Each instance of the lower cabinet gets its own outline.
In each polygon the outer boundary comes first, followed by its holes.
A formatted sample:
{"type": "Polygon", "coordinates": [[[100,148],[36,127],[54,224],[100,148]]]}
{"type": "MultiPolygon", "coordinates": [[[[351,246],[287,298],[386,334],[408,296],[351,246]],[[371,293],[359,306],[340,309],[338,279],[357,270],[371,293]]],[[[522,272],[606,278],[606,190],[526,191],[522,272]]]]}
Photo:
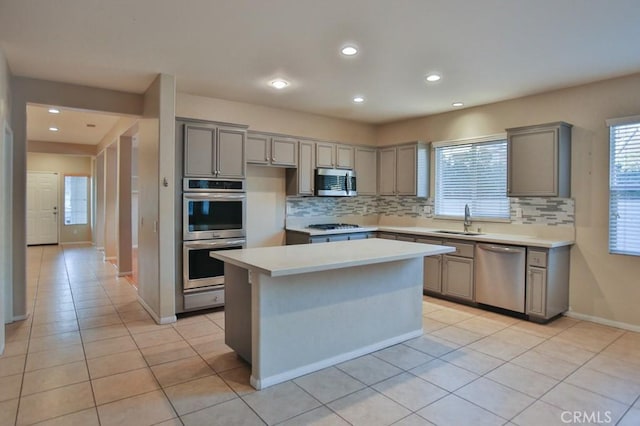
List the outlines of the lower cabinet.
{"type": "Polygon", "coordinates": [[[286,231],[286,245],[306,244],[313,243],[331,242],[353,240],[358,240],[370,238],[375,238],[375,232],[360,232],[324,235],[316,235],[312,236],[305,232],[291,231],[286,231]]]}
{"type": "MultiPolygon", "coordinates": [[[[441,294],[442,292],[442,270],[441,272],[443,255],[439,255],[435,256],[428,256],[424,257],[423,287],[424,291],[441,294]]],[[[422,238],[416,238],[416,242],[425,244],[442,245],[444,241],[422,238]]]]}
{"type": "Polygon", "coordinates": [[[469,301],[473,301],[474,289],[474,260],[470,258],[466,258],[449,255],[444,255],[442,269],[442,294],[462,299],[469,301]]]}
{"type": "Polygon", "coordinates": [[[527,255],[526,286],[525,292],[526,304],[526,313],[531,320],[546,321],[568,310],[569,298],[569,274],[570,250],[568,246],[548,249],[536,248],[527,248],[527,255]]]}

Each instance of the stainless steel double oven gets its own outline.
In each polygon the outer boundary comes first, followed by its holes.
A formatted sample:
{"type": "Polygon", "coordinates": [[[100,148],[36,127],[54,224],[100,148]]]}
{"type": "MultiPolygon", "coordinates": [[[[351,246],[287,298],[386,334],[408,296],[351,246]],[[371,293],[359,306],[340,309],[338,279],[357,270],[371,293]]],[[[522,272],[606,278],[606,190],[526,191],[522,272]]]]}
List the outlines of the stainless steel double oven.
{"type": "Polygon", "coordinates": [[[226,180],[206,178],[183,178],[183,185],[183,297],[182,310],[177,302],[177,313],[224,305],[224,263],[209,256],[210,251],[244,248],[246,244],[246,203],[245,182],[241,180],[226,180]]]}

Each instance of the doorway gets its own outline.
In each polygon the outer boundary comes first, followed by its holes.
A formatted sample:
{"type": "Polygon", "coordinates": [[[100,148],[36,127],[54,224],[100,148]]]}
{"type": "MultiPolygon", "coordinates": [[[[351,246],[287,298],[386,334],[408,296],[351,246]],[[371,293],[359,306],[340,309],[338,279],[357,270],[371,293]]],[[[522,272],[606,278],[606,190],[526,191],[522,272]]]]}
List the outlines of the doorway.
{"type": "Polygon", "coordinates": [[[27,245],[58,244],[58,218],[59,214],[58,203],[59,198],[58,191],[58,174],[46,172],[27,172],[27,245]]]}

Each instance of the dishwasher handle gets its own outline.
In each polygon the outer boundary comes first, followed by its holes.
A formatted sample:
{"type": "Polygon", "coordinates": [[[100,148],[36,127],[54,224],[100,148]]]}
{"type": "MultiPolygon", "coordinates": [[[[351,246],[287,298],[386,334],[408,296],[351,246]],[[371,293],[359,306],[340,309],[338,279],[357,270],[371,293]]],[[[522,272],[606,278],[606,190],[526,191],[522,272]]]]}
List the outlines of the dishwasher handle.
{"type": "Polygon", "coordinates": [[[496,245],[478,244],[478,248],[489,251],[501,253],[516,254],[522,254],[525,250],[524,248],[496,245]]]}

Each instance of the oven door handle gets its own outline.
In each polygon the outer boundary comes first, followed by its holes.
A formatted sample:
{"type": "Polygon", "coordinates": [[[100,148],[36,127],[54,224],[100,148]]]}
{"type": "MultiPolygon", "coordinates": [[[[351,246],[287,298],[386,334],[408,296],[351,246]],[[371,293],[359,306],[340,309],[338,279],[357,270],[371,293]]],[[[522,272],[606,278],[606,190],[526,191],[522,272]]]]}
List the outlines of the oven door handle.
{"type": "Polygon", "coordinates": [[[191,199],[196,200],[219,199],[228,199],[237,200],[246,198],[246,194],[238,194],[216,193],[184,193],[184,199],[189,200],[191,199]]]}
{"type": "Polygon", "coordinates": [[[184,246],[189,249],[205,249],[209,248],[213,249],[221,247],[239,245],[244,245],[247,241],[243,239],[239,239],[237,240],[224,241],[216,242],[185,242],[184,246]]]}

